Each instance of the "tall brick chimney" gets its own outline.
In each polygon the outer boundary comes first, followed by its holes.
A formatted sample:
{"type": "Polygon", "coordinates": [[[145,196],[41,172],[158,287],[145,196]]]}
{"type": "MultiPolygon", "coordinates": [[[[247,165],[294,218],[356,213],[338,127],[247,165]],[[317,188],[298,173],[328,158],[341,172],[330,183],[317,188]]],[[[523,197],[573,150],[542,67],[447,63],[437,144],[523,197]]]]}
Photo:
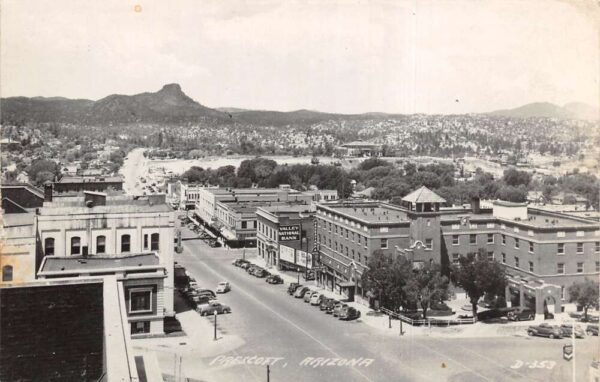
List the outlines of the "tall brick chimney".
{"type": "Polygon", "coordinates": [[[48,181],[44,183],[44,201],[48,202],[52,202],[53,194],[53,183],[49,181],[48,181]]]}

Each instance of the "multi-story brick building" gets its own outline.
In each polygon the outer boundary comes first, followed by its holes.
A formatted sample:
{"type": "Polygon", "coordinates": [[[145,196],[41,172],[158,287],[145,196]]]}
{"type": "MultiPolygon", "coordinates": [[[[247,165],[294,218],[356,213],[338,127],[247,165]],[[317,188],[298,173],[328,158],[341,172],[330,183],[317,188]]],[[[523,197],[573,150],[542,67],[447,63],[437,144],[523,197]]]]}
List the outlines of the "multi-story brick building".
{"type": "Polygon", "coordinates": [[[65,176],[53,184],[54,192],[58,193],[77,192],[87,191],[104,192],[109,190],[120,191],[123,189],[123,178],[116,176],[65,176]]]}
{"type": "Polygon", "coordinates": [[[268,265],[272,265],[284,269],[292,269],[305,271],[312,268],[315,261],[312,256],[316,241],[314,213],[309,205],[279,205],[258,208],[256,213],[257,219],[257,239],[258,255],[265,260],[268,265]]]}
{"type": "Polygon", "coordinates": [[[364,296],[360,283],[360,278],[368,262],[368,257],[377,249],[391,254],[407,256],[416,266],[425,262],[438,261],[446,271],[451,263],[471,253],[480,253],[505,265],[510,276],[506,296],[509,303],[535,305],[538,315],[552,308],[559,310],[562,304],[568,301],[568,286],[587,277],[597,279],[600,272],[600,223],[591,220],[529,208],[524,204],[496,201],[491,209],[481,209],[476,201],[471,208],[442,208],[443,199],[424,187],[402,198],[402,206],[394,206],[381,203],[338,203],[317,205],[318,237],[322,265],[326,268],[322,281],[332,288],[336,287],[350,297],[355,293],[364,296]]]}

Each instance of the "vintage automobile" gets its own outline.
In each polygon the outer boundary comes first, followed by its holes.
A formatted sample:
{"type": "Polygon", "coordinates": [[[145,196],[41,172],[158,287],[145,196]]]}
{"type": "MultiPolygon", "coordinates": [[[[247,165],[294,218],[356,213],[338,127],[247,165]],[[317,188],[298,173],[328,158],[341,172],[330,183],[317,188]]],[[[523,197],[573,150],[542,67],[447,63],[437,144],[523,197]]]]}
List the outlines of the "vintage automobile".
{"type": "Polygon", "coordinates": [[[211,315],[215,312],[218,314],[231,313],[231,309],[230,307],[219,302],[215,300],[216,301],[210,301],[209,303],[200,305],[196,307],[196,311],[202,316],[211,315]]]}
{"type": "Polygon", "coordinates": [[[339,314],[339,319],[342,320],[352,320],[360,318],[361,314],[361,312],[355,308],[353,307],[346,306],[345,308],[342,308],[339,314]]]}
{"type": "Polygon", "coordinates": [[[269,275],[265,280],[267,283],[272,284],[283,284],[284,281],[283,280],[279,275],[269,275]]]}
{"type": "Polygon", "coordinates": [[[507,314],[507,318],[512,321],[532,320],[535,318],[535,314],[532,309],[521,307],[520,307],[516,309],[508,312],[507,314]]]}
{"type": "Polygon", "coordinates": [[[219,283],[216,289],[216,293],[225,293],[231,290],[231,286],[230,286],[229,282],[224,281],[219,283]]]}
{"type": "Polygon", "coordinates": [[[573,327],[575,328],[574,330],[574,334],[576,338],[583,338],[585,334],[584,333],[583,329],[578,325],[569,324],[567,323],[568,324],[563,324],[560,326],[563,338],[564,337],[572,337],[573,333],[573,327]]]}
{"type": "Polygon", "coordinates": [[[546,323],[541,323],[543,324],[529,326],[527,332],[529,336],[539,336],[548,337],[552,339],[558,339],[562,338],[562,331],[560,327],[555,325],[550,325],[546,323]]]}

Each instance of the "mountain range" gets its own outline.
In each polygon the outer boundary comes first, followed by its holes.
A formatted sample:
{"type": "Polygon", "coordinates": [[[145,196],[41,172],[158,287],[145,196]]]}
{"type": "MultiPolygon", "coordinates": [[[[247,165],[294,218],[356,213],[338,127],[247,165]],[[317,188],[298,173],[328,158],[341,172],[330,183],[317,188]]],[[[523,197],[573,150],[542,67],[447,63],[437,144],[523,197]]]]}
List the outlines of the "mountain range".
{"type": "MultiPolygon", "coordinates": [[[[167,84],[159,92],[130,95],[111,95],[96,101],[81,99],[70,99],[59,97],[13,97],[0,99],[1,115],[2,123],[31,122],[50,122],[103,125],[140,123],[157,124],[203,123],[212,124],[228,124],[236,122],[259,125],[269,125],[280,126],[292,124],[309,124],[327,120],[346,119],[376,119],[385,118],[395,115],[383,113],[345,114],[326,113],[308,110],[300,110],[288,112],[243,109],[230,107],[214,109],[205,106],[195,101],[186,95],[178,84],[167,84]]],[[[551,103],[532,103],[514,109],[498,110],[485,114],[521,118],[540,117],[597,120],[599,113],[597,109],[589,105],[581,103],[571,103],[561,107],[551,103]]]]}

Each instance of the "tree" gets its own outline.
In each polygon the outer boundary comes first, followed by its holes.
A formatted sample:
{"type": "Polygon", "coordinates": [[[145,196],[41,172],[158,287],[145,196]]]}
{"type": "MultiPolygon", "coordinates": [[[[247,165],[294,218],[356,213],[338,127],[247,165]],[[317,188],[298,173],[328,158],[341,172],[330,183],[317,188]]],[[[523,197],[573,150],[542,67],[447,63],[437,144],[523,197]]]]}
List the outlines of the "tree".
{"type": "Polygon", "coordinates": [[[406,306],[406,298],[403,289],[410,277],[411,267],[410,263],[402,257],[394,257],[379,250],[375,250],[369,258],[368,263],[368,269],[363,273],[361,281],[364,289],[368,291],[379,300],[381,306],[391,310],[396,310],[401,306],[406,306]]]}
{"type": "Polygon", "coordinates": [[[520,171],[513,168],[508,168],[510,169],[505,170],[503,176],[504,181],[507,185],[516,187],[520,185],[526,186],[530,183],[531,179],[531,174],[524,171],[520,171]]]}
{"type": "Polygon", "coordinates": [[[53,180],[54,176],[59,174],[61,168],[54,162],[49,160],[45,160],[41,159],[33,162],[27,171],[29,178],[34,180],[39,185],[43,184],[44,181],[49,180],[53,180]],[[38,173],[47,173],[42,176],[38,177],[38,173]],[[41,182],[37,182],[39,178],[41,182]]]}
{"type": "Polygon", "coordinates": [[[504,267],[492,260],[488,260],[481,249],[478,254],[472,253],[466,256],[459,258],[459,263],[451,268],[451,274],[454,284],[464,289],[471,302],[472,307],[473,317],[477,318],[477,303],[485,294],[496,295],[500,295],[504,292],[507,282],[504,267]]]}
{"type": "Polygon", "coordinates": [[[568,288],[569,296],[569,302],[576,303],[580,307],[584,309],[584,317],[587,321],[587,313],[589,308],[598,308],[599,300],[599,284],[586,278],[584,281],[574,283],[568,288]]]}
{"type": "Polygon", "coordinates": [[[449,281],[447,277],[441,274],[441,268],[439,264],[428,264],[423,267],[412,272],[406,284],[403,289],[408,303],[414,305],[420,305],[423,311],[423,318],[427,318],[427,312],[433,303],[445,301],[448,297],[448,289],[449,281]]]}

